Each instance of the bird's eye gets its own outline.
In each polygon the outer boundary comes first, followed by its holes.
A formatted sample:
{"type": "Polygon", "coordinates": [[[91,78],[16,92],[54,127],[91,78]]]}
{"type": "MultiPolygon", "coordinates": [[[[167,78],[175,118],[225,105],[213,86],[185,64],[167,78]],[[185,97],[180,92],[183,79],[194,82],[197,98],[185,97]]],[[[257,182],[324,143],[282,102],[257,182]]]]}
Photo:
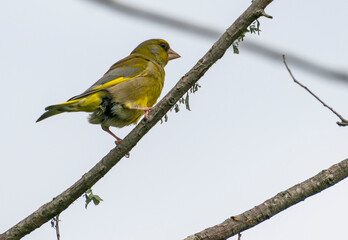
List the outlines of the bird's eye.
{"type": "Polygon", "coordinates": [[[169,48],[169,46],[168,45],[164,43],[160,43],[160,45],[163,49],[167,51],[169,48]]]}

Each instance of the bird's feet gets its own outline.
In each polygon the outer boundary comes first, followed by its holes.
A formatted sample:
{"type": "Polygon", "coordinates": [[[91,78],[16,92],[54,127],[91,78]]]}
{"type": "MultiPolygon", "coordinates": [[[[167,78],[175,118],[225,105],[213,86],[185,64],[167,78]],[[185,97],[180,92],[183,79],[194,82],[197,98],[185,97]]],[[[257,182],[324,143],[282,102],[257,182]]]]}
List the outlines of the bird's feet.
{"type": "MultiPolygon", "coordinates": [[[[119,138],[115,141],[116,146],[118,146],[118,145],[122,140],[123,139],[119,138]]],[[[129,152],[124,156],[127,158],[131,157],[130,156],[130,152],[129,152]]]]}
{"type": "MultiPolygon", "coordinates": [[[[101,126],[103,130],[107,132],[115,138],[116,138],[115,144],[116,144],[117,147],[118,145],[122,140],[122,139],[117,136],[112,132],[110,130],[108,126],[103,126],[103,125],[101,126]]],[[[124,156],[127,158],[131,157],[130,156],[130,153],[129,152],[124,156]]]]}
{"type": "Polygon", "coordinates": [[[153,109],[152,107],[147,107],[149,108],[146,108],[144,116],[146,120],[149,120],[149,115],[148,117],[149,111],[153,109]]]}

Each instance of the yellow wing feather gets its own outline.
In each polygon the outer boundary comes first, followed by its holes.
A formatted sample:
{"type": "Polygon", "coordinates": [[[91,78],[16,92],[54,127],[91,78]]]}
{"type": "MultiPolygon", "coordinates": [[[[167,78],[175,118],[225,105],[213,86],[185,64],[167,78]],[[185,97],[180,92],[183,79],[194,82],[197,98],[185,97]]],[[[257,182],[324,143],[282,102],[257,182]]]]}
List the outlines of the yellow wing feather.
{"type": "Polygon", "coordinates": [[[129,77],[120,77],[105,83],[94,88],[93,89],[92,91],[98,90],[99,91],[107,88],[120,83],[123,82],[130,80],[134,78],[136,78],[142,75],[140,75],[140,74],[135,76],[129,77]]]}
{"type": "Polygon", "coordinates": [[[122,77],[116,78],[105,83],[100,85],[97,85],[96,87],[89,89],[85,92],[79,95],[73,97],[68,100],[68,101],[80,99],[84,97],[108,88],[112,86],[116,85],[122,82],[128,81],[134,78],[141,76],[145,75],[144,74],[142,75],[140,74],[135,76],[129,77],[122,77]]]}

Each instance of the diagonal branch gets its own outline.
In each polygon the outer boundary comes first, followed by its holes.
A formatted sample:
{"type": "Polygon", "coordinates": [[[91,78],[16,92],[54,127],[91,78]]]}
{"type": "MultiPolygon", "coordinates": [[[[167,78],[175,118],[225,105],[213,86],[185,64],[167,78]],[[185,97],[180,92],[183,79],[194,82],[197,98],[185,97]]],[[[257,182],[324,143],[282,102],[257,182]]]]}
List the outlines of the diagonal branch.
{"type": "Polygon", "coordinates": [[[90,188],[99,180],[129,152],[136,144],[170,109],[205,73],[217,60],[221,58],[230,46],[251,23],[261,16],[265,15],[264,10],[273,0],[255,0],[243,14],[234,22],[211,48],[198,62],[155,107],[150,113],[148,120],[143,119],[123,140],[117,147],[113,149],[99,162],[88,172],[81,177],[78,181],[69,188],[49,202],[44,205],[4,233],[0,235],[0,240],[19,239],[31,232],[63,211],[86,191],[90,188]]]}
{"type": "Polygon", "coordinates": [[[263,203],[239,215],[230,217],[222,223],[204,230],[184,239],[187,240],[223,240],[233,236],[262,222],[268,219],[282,211],[327,188],[334,185],[348,176],[348,158],[332,166],[326,170],[322,171],[313,177],[284,191],[279,193],[275,196],[267,200],[263,203]]]}

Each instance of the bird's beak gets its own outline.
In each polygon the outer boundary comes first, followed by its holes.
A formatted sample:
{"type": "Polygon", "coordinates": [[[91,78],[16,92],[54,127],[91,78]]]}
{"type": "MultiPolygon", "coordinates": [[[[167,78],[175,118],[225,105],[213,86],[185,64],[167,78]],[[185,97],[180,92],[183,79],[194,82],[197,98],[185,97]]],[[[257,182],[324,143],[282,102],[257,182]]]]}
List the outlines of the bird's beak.
{"type": "Polygon", "coordinates": [[[178,58],[182,57],[181,56],[170,48],[169,47],[168,54],[168,59],[171,60],[178,58]]]}

